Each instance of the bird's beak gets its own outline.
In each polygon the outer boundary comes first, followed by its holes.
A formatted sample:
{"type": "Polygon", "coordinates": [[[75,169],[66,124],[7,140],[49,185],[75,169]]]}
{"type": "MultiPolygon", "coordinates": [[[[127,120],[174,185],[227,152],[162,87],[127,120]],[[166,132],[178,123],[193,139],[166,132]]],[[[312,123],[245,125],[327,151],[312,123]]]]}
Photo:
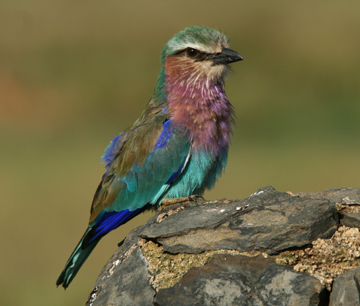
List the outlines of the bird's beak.
{"type": "Polygon", "coordinates": [[[223,64],[227,64],[243,60],[243,57],[238,53],[228,48],[222,48],[222,49],[221,53],[216,53],[209,56],[208,59],[212,61],[212,66],[223,64]]]}

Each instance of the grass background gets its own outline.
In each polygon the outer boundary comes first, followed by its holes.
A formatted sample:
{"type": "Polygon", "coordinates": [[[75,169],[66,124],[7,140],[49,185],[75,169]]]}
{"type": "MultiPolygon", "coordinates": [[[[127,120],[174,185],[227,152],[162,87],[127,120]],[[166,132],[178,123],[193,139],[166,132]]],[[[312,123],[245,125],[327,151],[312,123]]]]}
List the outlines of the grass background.
{"type": "Polygon", "coordinates": [[[219,28],[230,37],[232,48],[244,56],[244,61],[232,65],[233,71],[226,83],[227,95],[236,108],[237,121],[226,171],[214,190],[205,194],[206,198],[244,198],[264,186],[271,185],[281,191],[314,191],[332,187],[360,187],[360,22],[358,1],[245,1],[113,1],[16,0],[0,2],[0,189],[1,203],[0,226],[0,305],[83,305],[101,269],[121,241],[132,228],[146,222],[151,214],[143,214],[104,238],[83,267],[67,291],[56,289],[55,282],[67,259],[86,228],[91,200],[104,171],[99,159],[110,140],[136,119],[151,95],[159,70],[159,55],[164,43],[185,26],[200,25],[219,28]]]}

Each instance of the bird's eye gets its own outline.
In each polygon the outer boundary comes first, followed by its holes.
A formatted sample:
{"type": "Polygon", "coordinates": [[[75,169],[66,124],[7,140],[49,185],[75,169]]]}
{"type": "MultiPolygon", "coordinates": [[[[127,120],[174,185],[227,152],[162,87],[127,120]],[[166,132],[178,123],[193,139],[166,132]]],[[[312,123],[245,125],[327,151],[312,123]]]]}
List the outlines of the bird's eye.
{"type": "Polygon", "coordinates": [[[186,51],[187,56],[191,58],[195,58],[200,52],[197,50],[192,48],[188,48],[186,51]]]}

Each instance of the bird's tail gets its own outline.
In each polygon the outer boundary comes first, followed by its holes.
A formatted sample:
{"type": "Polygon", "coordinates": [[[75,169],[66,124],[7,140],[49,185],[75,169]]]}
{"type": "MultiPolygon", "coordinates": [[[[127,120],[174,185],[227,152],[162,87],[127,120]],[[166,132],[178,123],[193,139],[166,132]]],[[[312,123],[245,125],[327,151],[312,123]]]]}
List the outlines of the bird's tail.
{"type": "Polygon", "coordinates": [[[88,229],[83,236],[80,241],[71,255],[64,268],[57,280],[56,284],[57,286],[62,285],[66,289],[74,278],[81,267],[95,247],[101,238],[101,237],[84,246],[84,239],[90,230],[88,229]]]}

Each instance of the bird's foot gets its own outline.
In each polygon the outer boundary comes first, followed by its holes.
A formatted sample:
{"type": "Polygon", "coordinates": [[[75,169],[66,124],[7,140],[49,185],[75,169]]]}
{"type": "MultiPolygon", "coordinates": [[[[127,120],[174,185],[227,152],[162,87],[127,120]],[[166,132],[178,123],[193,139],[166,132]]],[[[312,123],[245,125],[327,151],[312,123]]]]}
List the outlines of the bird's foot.
{"type": "Polygon", "coordinates": [[[190,196],[175,198],[165,198],[161,200],[161,206],[157,209],[160,210],[161,210],[168,206],[175,204],[181,203],[189,201],[194,201],[196,202],[198,198],[205,200],[201,195],[190,195],[190,196]]]}

